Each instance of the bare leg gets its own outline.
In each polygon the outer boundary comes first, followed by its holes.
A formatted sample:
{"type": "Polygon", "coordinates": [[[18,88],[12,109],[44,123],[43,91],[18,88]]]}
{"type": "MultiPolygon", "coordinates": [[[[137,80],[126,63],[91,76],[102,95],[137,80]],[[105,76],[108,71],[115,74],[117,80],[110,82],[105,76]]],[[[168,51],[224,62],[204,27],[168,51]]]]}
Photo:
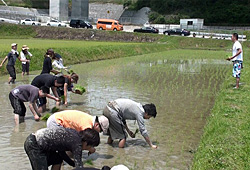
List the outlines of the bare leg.
{"type": "Polygon", "coordinates": [[[16,114],[15,113],[14,118],[16,125],[19,125],[19,116],[20,115],[16,114]]]}
{"type": "Polygon", "coordinates": [[[22,78],[24,76],[25,72],[22,72],[22,78]]]}
{"type": "Polygon", "coordinates": [[[112,144],[113,142],[112,138],[109,136],[107,142],[108,144],[112,144]]]}
{"type": "Polygon", "coordinates": [[[57,165],[52,165],[51,170],[60,170],[61,168],[61,164],[55,164],[57,165]]]}
{"type": "Polygon", "coordinates": [[[27,72],[27,75],[29,75],[29,72],[27,72]]]}
{"type": "Polygon", "coordinates": [[[12,77],[9,77],[8,80],[8,84],[10,84],[12,80],[12,77]]]}
{"type": "Polygon", "coordinates": [[[240,88],[239,87],[240,78],[236,78],[236,88],[240,88]]]}
{"type": "Polygon", "coordinates": [[[124,148],[126,141],[126,139],[121,139],[119,142],[119,148],[124,148]]]}

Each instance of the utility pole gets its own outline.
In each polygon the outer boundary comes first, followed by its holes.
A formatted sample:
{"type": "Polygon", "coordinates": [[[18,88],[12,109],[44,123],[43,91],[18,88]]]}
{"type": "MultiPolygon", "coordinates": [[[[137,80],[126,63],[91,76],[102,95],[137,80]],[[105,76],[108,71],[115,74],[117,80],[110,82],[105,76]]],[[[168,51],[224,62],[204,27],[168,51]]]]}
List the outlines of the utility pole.
{"type": "Polygon", "coordinates": [[[4,0],[1,0],[5,6],[8,6],[5,2],[4,0]]]}

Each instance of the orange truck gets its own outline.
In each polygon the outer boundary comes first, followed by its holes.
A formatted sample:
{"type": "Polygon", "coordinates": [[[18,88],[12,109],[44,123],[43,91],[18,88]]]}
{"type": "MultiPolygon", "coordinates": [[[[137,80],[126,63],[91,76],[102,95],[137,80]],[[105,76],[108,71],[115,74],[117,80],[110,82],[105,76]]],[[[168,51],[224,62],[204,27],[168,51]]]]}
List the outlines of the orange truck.
{"type": "Polygon", "coordinates": [[[123,29],[123,25],[121,25],[120,26],[119,21],[111,19],[98,19],[97,24],[97,29],[102,30],[109,30],[118,31],[122,31],[123,29]]]}

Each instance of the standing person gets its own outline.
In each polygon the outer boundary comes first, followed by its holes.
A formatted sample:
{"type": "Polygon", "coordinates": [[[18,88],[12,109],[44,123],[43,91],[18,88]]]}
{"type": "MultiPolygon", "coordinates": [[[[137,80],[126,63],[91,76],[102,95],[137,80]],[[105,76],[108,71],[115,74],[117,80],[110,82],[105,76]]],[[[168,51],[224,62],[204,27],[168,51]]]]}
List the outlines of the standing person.
{"type": "Polygon", "coordinates": [[[9,99],[14,110],[15,117],[14,115],[15,123],[18,124],[19,124],[19,120],[20,118],[23,119],[25,115],[26,111],[26,106],[25,108],[24,102],[30,102],[29,105],[29,107],[34,116],[35,120],[38,121],[40,120],[39,115],[40,115],[36,105],[36,100],[40,97],[47,97],[45,96],[49,93],[49,89],[44,86],[43,86],[40,91],[37,87],[30,85],[22,85],[13,89],[9,94],[9,99]]]}
{"type": "Polygon", "coordinates": [[[145,129],[144,119],[149,119],[152,117],[156,117],[157,111],[156,113],[156,108],[154,104],[149,104],[141,105],[141,104],[129,99],[117,99],[109,102],[105,108],[103,112],[103,115],[107,117],[109,120],[109,126],[108,133],[109,137],[107,143],[110,144],[112,143],[114,139],[120,139],[119,143],[119,147],[122,148],[124,147],[126,142],[127,134],[125,131],[125,129],[132,138],[134,138],[135,134],[131,131],[129,129],[126,123],[126,120],[137,120],[140,132],[148,144],[153,148],[157,148],[157,146],[152,144],[148,135],[146,128],[145,129]]]}
{"type": "Polygon", "coordinates": [[[55,54],[54,55],[54,50],[52,49],[48,49],[45,55],[44,56],[45,58],[44,59],[43,66],[41,74],[49,73],[52,72],[56,74],[60,73],[59,72],[53,69],[52,66],[52,62],[51,58],[53,58],[55,54]]]}
{"type": "Polygon", "coordinates": [[[62,69],[65,69],[67,71],[66,69],[68,68],[63,65],[63,60],[61,56],[62,55],[60,55],[57,53],[56,52],[54,56],[55,57],[51,58],[55,60],[53,61],[52,65],[55,69],[59,69],[60,73],[62,69]]]}
{"type": "Polygon", "coordinates": [[[243,51],[242,46],[238,40],[238,34],[236,33],[234,33],[231,38],[233,43],[234,43],[233,45],[232,54],[233,56],[226,59],[233,62],[233,77],[237,78],[236,79],[236,86],[233,88],[237,89],[239,88],[240,80],[241,71],[243,64],[243,51]]]}
{"type": "MultiPolygon", "coordinates": [[[[47,87],[48,89],[51,88],[54,95],[55,96],[53,96],[49,94],[48,93],[47,97],[52,99],[56,101],[57,102],[56,105],[59,106],[60,102],[60,100],[57,91],[57,87],[63,86],[63,85],[65,82],[65,78],[63,76],[59,76],[59,77],[53,75],[47,74],[42,74],[37,76],[36,76],[30,84],[36,87],[41,88],[43,86],[47,87]]],[[[42,113],[46,111],[46,105],[47,101],[45,97],[41,97],[43,98],[39,98],[39,102],[38,107],[39,113],[42,113]]]]}
{"type": "Polygon", "coordinates": [[[99,133],[94,130],[89,128],[79,132],[73,129],[65,128],[61,128],[54,129],[45,128],[38,130],[34,135],[33,133],[28,136],[24,144],[24,148],[28,156],[33,170],[47,170],[48,166],[52,165],[53,170],[57,169],[59,170],[61,169],[61,165],[64,160],[70,164],[71,166],[75,166],[77,168],[83,168],[82,155],[82,150],[87,150],[92,147],[98,146],[100,142],[100,138],[99,133]],[[65,151],[69,151],[73,153],[74,162],[67,156],[65,151]]]}
{"type": "MultiPolygon", "coordinates": [[[[22,52],[21,50],[20,55],[22,60],[27,60],[27,57],[31,58],[29,60],[31,59],[32,55],[28,50],[29,50],[29,47],[27,45],[23,45],[22,48],[22,52]]],[[[30,62],[23,61],[22,64],[22,75],[23,77],[26,71],[27,75],[29,75],[29,70],[30,62]]]]}
{"type": "Polygon", "coordinates": [[[17,50],[17,45],[16,43],[12,43],[11,46],[12,49],[11,50],[1,63],[0,66],[1,68],[2,66],[8,58],[8,62],[6,67],[10,76],[8,80],[9,85],[12,81],[13,85],[15,83],[16,75],[15,66],[16,60],[18,57],[19,61],[24,62],[29,62],[29,60],[25,59],[26,60],[21,59],[17,50]]]}
{"type": "MultiPolygon", "coordinates": [[[[64,111],[63,111],[55,113],[48,118],[47,123],[47,127],[50,128],[56,128],[61,127],[74,129],[78,131],[81,131],[86,129],[89,128],[96,130],[98,132],[108,133],[107,132],[109,126],[109,122],[108,119],[104,116],[92,116],[84,112],[83,112],[76,110],[66,110],[64,111]]],[[[90,148],[89,152],[90,154],[95,152],[95,148],[90,148]]]]}

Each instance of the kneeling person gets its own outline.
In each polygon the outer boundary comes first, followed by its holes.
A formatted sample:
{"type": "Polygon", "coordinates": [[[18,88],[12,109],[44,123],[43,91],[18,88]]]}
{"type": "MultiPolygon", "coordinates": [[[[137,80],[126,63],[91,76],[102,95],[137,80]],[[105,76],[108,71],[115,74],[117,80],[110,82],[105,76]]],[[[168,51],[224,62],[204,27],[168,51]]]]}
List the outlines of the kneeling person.
{"type": "Polygon", "coordinates": [[[36,100],[40,97],[46,97],[49,91],[49,89],[45,87],[42,87],[40,91],[39,88],[36,87],[31,85],[22,85],[13,89],[9,94],[9,99],[14,110],[15,117],[14,117],[16,125],[17,124],[19,124],[19,119],[24,117],[26,113],[26,108],[24,104],[24,102],[30,102],[29,105],[29,107],[34,116],[35,120],[38,121],[40,120],[38,109],[35,103],[36,103],[36,100]]]}
{"type": "Polygon", "coordinates": [[[73,129],[65,128],[61,127],[55,129],[49,128],[45,128],[38,130],[34,135],[33,133],[28,136],[24,144],[24,148],[29,158],[33,170],[44,170],[48,169],[48,166],[52,165],[52,169],[60,169],[62,161],[64,160],[72,166],[79,168],[83,167],[82,156],[82,150],[87,150],[91,147],[98,146],[100,142],[100,138],[99,133],[94,130],[89,128],[79,132],[73,129]],[[65,151],[71,151],[73,155],[74,162],[67,156],[65,151]]]}

